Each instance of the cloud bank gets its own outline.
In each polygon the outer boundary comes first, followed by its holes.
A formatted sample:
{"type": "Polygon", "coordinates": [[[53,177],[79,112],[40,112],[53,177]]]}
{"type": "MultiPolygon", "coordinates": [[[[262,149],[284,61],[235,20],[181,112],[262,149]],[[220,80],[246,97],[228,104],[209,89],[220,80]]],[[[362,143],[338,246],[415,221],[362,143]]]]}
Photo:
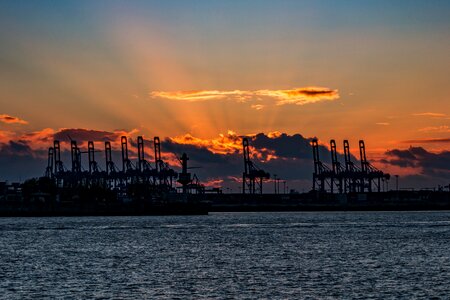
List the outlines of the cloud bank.
{"type": "Polygon", "coordinates": [[[442,151],[438,153],[432,153],[421,147],[411,147],[405,150],[394,149],[386,152],[386,158],[383,162],[404,168],[408,168],[408,167],[420,169],[420,175],[432,176],[446,180],[450,180],[450,151],[442,151]]]}
{"type": "MultiPolygon", "coordinates": [[[[185,152],[189,157],[189,167],[201,167],[193,170],[201,180],[211,186],[220,186],[232,188],[237,193],[243,170],[242,145],[242,137],[246,136],[250,143],[250,155],[255,164],[270,174],[287,181],[287,185],[300,191],[308,191],[312,184],[313,161],[310,143],[312,139],[298,134],[289,134],[275,131],[275,132],[242,135],[230,130],[213,138],[201,138],[188,134],[161,139],[163,157],[175,170],[180,170],[178,158],[185,152]]],[[[77,128],[65,128],[57,130],[48,128],[38,131],[15,135],[8,131],[0,131],[0,180],[16,180],[42,176],[45,170],[48,147],[52,147],[53,139],[61,139],[63,161],[68,164],[70,159],[69,137],[77,141],[79,146],[85,151],[88,140],[93,140],[97,149],[102,150],[95,156],[101,168],[104,168],[104,141],[110,141],[113,147],[113,160],[121,167],[120,136],[125,135],[129,137],[129,158],[136,161],[136,136],[140,133],[136,130],[124,130],[108,131],[77,128]]],[[[437,153],[430,152],[421,147],[412,147],[408,149],[394,149],[381,154],[381,158],[374,162],[380,165],[380,169],[395,174],[401,174],[403,186],[423,187],[449,183],[450,177],[450,151],[444,151],[437,153]]],[[[328,145],[319,145],[320,160],[330,165],[330,153],[328,145]]],[[[146,159],[153,162],[153,151],[152,138],[145,140],[146,159]]],[[[87,170],[87,156],[82,156],[82,164],[87,170]]],[[[344,159],[342,154],[337,155],[342,164],[344,159]]],[[[352,155],[352,160],[359,165],[358,159],[352,155]]],[[[273,184],[268,184],[266,190],[271,191],[273,184]]]]}

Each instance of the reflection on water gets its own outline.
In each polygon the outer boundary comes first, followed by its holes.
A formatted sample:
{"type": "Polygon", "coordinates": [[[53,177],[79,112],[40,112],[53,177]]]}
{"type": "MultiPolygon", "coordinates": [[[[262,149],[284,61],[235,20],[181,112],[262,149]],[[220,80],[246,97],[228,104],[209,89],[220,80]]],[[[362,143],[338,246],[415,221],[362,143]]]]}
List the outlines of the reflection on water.
{"type": "Polygon", "coordinates": [[[322,213],[220,213],[207,216],[42,218],[0,218],[0,296],[9,299],[48,297],[58,298],[74,296],[78,298],[208,298],[280,298],[346,298],[401,298],[430,297],[447,298],[450,292],[450,212],[372,212],[322,213]]]}

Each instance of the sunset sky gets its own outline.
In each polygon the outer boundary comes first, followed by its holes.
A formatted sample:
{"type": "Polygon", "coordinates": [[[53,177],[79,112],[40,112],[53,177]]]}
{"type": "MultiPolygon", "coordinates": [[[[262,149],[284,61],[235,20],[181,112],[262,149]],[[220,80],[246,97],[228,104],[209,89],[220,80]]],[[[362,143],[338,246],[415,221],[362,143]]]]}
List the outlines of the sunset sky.
{"type": "MultiPolygon", "coordinates": [[[[237,188],[232,179],[241,175],[240,136],[252,136],[254,158],[267,170],[288,180],[293,188],[308,189],[311,185],[311,155],[307,146],[310,138],[315,137],[327,147],[331,138],[338,140],[338,151],[342,151],[342,139],[349,139],[355,157],[358,139],[365,139],[369,159],[379,168],[401,176],[403,187],[425,187],[450,184],[450,1],[244,1],[0,1],[0,180],[18,180],[43,174],[46,163],[46,151],[55,137],[65,140],[67,131],[81,142],[93,138],[102,147],[101,141],[127,135],[133,140],[140,134],[150,141],[156,135],[164,139],[163,148],[169,161],[184,151],[195,158],[192,163],[204,167],[198,171],[205,182],[237,188]],[[222,175],[212,168],[231,168],[222,175]]],[[[323,148],[324,161],[328,159],[327,149],[323,148]]]]}

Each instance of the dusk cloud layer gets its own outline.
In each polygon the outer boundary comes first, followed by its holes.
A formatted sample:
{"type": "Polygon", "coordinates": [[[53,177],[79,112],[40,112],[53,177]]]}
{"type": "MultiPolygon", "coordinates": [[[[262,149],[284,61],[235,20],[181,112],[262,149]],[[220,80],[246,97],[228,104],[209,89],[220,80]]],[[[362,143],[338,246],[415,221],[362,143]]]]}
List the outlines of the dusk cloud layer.
{"type": "MultiPolygon", "coordinates": [[[[214,90],[175,91],[171,92],[159,91],[154,91],[150,93],[151,97],[156,98],[160,98],[183,101],[192,102],[227,99],[244,102],[266,98],[273,100],[276,105],[292,104],[301,105],[325,101],[330,101],[339,99],[339,91],[323,87],[304,87],[285,90],[257,90],[253,91],[237,90],[224,91],[214,90]]],[[[256,104],[251,107],[259,111],[263,106],[256,104]]]]}

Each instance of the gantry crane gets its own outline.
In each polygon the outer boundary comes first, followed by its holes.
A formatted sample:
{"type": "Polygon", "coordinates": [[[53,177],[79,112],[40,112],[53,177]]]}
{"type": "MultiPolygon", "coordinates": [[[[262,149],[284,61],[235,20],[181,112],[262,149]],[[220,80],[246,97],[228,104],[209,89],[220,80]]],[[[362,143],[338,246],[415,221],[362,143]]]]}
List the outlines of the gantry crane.
{"type": "Polygon", "coordinates": [[[365,148],[365,144],[363,140],[360,140],[359,143],[360,154],[361,166],[361,190],[365,192],[366,188],[368,192],[372,192],[372,186],[373,184],[379,193],[381,191],[381,187],[383,182],[390,179],[390,174],[382,172],[375,167],[367,161],[365,148]]]}
{"type": "Polygon", "coordinates": [[[317,185],[320,192],[325,192],[328,186],[332,192],[333,184],[333,173],[331,169],[325,164],[320,160],[319,151],[319,147],[317,138],[312,138],[311,142],[313,153],[314,168],[313,179],[313,190],[316,190],[317,185]]]}
{"type": "Polygon", "coordinates": [[[331,192],[333,192],[333,186],[337,187],[339,193],[343,193],[343,177],[344,169],[339,161],[338,162],[337,155],[337,150],[336,143],[334,139],[330,139],[330,149],[332,165],[332,173],[333,177],[331,179],[331,192]]]}
{"type": "Polygon", "coordinates": [[[257,193],[262,194],[263,188],[263,181],[270,178],[270,174],[260,169],[251,161],[250,156],[249,143],[247,138],[243,138],[243,147],[244,163],[243,182],[242,193],[245,194],[247,190],[249,194],[255,194],[257,193]]]}

